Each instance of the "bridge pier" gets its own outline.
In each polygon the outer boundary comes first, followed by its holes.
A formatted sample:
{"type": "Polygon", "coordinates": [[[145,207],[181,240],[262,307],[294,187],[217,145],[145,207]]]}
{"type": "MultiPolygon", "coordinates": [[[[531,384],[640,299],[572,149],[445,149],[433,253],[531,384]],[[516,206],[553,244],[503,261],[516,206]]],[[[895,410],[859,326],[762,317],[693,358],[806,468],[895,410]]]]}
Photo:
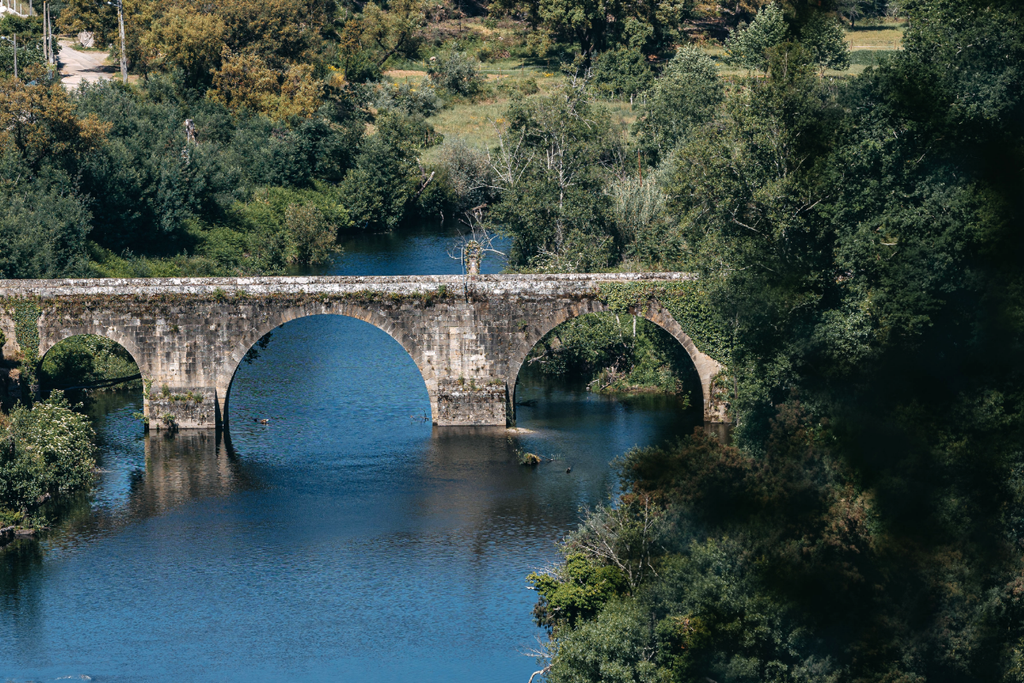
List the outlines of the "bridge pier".
{"type": "Polygon", "coordinates": [[[149,427],[157,429],[213,429],[222,427],[223,406],[214,387],[172,386],[165,384],[154,385],[144,381],[147,387],[144,396],[144,413],[149,427]]]}
{"type": "Polygon", "coordinates": [[[471,378],[459,377],[438,380],[435,397],[431,397],[432,406],[436,402],[436,413],[433,419],[438,426],[506,426],[511,417],[506,410],[510,404],[509,393],[506,383],[503,379],[490,377],[471,378]]]}

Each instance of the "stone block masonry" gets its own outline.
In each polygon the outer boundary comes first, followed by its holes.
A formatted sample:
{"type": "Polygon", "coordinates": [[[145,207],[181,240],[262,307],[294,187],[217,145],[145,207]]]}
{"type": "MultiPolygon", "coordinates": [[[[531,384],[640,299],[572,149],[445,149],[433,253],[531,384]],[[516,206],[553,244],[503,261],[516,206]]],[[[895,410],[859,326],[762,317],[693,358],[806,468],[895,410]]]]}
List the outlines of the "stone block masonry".
{"type": "MultiPolygon", "coordinates": [[[[281,277],[42,280],[0,280],[0,329],[4,334],[3,355],[40,358],[59,341],[75,335],[96,334],[120,343],[137,362],[145,384],[145,412],[150,421],[182,429],[220,428],[228,424],[230,389],[235,372],[247,351],[265,334],[292,320],[311,315],[345,315],[379,327],[402,345],[418,366],[429,393],[433,423],[442,426],[505,425],[512,419],[513,393],[520,368],[532,348],[555,326],[577,315],[607,310],[599,289],[603,283],[661,283],[694,280],[695,276],[684,273],[375,277],[281,277]],[[26,310],[35,311],[38,350],[20,347],[35,342],[36,335],[24,333],[33,323],[24,319],[26,310]]],[[[706,421],[719,422],[725,420],[724,403],[712,389],[712,379],[723,369],[720,363],[701,352],[676,320],[654,300],[638,313],[669,331],[685,347],[701,377],[706,421]]]]}

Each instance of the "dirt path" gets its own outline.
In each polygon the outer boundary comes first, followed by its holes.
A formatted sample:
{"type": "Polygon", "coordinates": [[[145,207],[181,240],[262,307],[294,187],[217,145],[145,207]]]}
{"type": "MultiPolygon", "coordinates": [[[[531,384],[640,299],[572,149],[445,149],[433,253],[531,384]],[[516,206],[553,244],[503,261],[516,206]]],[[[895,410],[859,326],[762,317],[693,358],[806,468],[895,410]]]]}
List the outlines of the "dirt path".
{"type": "Polygon", "coordinates": [[[61,83],[69,88],[74,88],[84,81],[94,82],[99,80],[112,78],[117,75],[117,68],[106,64],[107,53],[103,52],[86,52],[73,49],[70,41],[60,41],[59,59],[61,64],[61,83]]]}

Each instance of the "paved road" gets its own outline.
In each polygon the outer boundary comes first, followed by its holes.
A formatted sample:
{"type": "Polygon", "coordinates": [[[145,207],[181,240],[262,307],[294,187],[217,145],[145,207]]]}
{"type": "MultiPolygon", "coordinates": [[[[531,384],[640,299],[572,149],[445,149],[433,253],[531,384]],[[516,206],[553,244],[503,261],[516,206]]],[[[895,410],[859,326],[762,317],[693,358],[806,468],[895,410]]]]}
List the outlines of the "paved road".
{"type": "Polygon", "coordinates": [[[84,81],[94,82],[99,80],[112,78],[117,75],[117,67],[106,65],[107,53],[103,52],[89,52],[79,51],[72,48],[70,41],[60,41],[61,49],[59,53],[61,80],[62,84],[69,88],[74,88],[84,81]]]}

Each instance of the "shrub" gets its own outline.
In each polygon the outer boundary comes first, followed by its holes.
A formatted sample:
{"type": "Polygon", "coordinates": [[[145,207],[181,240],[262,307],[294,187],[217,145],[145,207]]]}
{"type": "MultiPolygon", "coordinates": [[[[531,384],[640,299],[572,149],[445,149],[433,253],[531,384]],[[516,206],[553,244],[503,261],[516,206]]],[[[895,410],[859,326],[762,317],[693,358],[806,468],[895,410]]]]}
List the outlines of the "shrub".
{"type": "Polygon", "coordinates": [[[680,240],[672,229],[672,221],[666,213],[666,196],[662,191],[655,176],[649,173],[645,178],[631,177],[615,182],[610,189],[613,202],[613,220],[626,257],[648,264],[670,261],[680,253],[681,247],[680,240]]]}
{"type": "Polygon", "coordinates": [[[621,47],[601,53],[595,60],[593,74],[593,82],[596,91],[611,97],[627,96],[631,99],[639,93],[649,88],[653,82],[654,78],[646,59],[639,49],[621,47]]]}
{"type": "Polygon", "coordinates": [[[314,190],[292,190],[284,188],[263,188],[255,192],[250,202],[236,204],[230,213],[242,232],[218,228],[209,229],[201,233],[199,251],[220,261],[232,263],[249,271],[273,272],[279,270],[284,264],[313,265],[325,262],[337,250],[336,239],[339,230],[349,228],[351,224],[348,213],[342,204],[340,192],[327,184],[317,184],[314,190]]]}
{"type": "Polygon", "coordinates": [[[465,210],[488,201],[491,195],[490,187],[493,183],[491,177],[492,171],[486,154],[468,144],[461,138],[445,140],[440,151],[440,165],[445,172],[459,203],[457,210],[465,210]]]}
{"type": "Polygon", "coordinates": [[[425,81],[417,86],[410,83],[396,84],[385,82],[374,83],[364,87],[371,88],[364,97],[379,111],[390,111],[399,112],[407,116],[429,117],[444,107],[444,103],[438,96],[436,91],[429,82],[425,81]]]}
{"type": "Polygon", "coordinates": [[[497,88],[499,92],[510,96],[516,94],[526,96],[537,94],[540,90],[535,78],[531,77],[526,79],[504,79],[499,82],[497,88]]]}
{"type": "Polygon", "coordinates": [[[470,97],[478,93],[483,80],[478,70],[479,61],[462,52],[452,49],[431,58],[427,72],[431,83],[435,86],[455,95],[470,97]]]}
{"type": "Polygon", "coordinates": [[[93,480],[94,456],[94,432],[87,417],[73,411],[70,404],[58,390],[48,400],[37,403],[31,408],[17,406],[12,410],[9,420],[0,417],[0,507],[10,511],[32,512],[49,497],[67,494],[89,486],[93,480]]]}
{"type": "Polygon", "coordinates": [[[290,260],[293,264],[316,265],[324,263],[336,249],[337,227],[328,222],[322,213],[313,204],[290,204],[285,211],[285,222],[295,248],[290,260]]]}

